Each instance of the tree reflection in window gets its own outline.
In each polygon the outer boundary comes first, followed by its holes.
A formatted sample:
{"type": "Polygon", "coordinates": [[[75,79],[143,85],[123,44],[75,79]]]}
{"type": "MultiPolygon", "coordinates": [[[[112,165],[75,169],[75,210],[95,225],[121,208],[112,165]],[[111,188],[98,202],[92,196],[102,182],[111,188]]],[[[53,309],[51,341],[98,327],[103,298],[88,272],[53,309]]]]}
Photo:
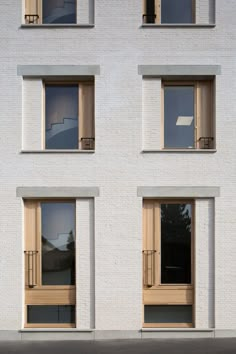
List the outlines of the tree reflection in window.
{"type": "Polygon", "coordinates": [[[75,285],[75,203],[55,203],[45,202],[41,203],[42,217],[42,285],[75,285]]]}
{"type": "Polygon", "coordinates": [[[161,283],[166,284],[191,284],[191,234],[192,212],[192,208],[191,204],[161,204],[161,283]]]}

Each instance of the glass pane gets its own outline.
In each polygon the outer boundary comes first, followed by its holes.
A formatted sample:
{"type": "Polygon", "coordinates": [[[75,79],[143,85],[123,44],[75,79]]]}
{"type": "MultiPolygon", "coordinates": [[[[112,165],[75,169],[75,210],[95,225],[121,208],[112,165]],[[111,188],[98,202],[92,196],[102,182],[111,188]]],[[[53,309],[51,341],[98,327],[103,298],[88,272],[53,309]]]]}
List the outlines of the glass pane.
{"type": "Polygon", "coordinates": [[[192,306],[190,305],[145,305],[144,308],[144,322],[147,323],[192,323],[192,306]]]}
{"type": "Polygon", "coordinates": [[[191,204],[161,204],[161,284],[191,284],[191,233],[192,211],[191,204]]]}
{"type": "Polygon", "coordinates": [[[75,323],[75,306],[73,305],[28,305],[27,308],[27,323],[75,323]]]}
{"type": "Polygon", "coordinates": [[[76,0],[43,0],[43,23],[45,24],[49,23],[56,24],[71,24],[76,23],[76,0]]]}
{"type": "Polygon", "coordinates": [[[184,23],[193,23],[193,0],[161,0],[161,23],[184,23]]]}
{"type": "Polygon", "coordinates": [[[42,223],[42,285],[75,285],[75,203],[71,202],[65,203],[54,203],[47,202],[41,203],[42,223]]]}
{"type": "Polygon", "coordinates": [[[61,86],[55,85],[46,85],[45,91],[46,97],[46,149],[78,149],[78,85],[65,85],[61,86]]]}
{"type": "Polygon", "coordinates": [[[164,91],[164,146],[167,148],[194,148],[194,86],[165,86],[164,91]]]}

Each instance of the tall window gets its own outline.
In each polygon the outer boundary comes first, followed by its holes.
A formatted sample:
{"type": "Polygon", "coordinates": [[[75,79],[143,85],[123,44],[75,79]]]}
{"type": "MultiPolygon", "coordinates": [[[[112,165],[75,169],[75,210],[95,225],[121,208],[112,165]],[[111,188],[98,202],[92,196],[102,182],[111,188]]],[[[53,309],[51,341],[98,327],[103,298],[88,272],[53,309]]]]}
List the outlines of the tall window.
{"type": "Polygon", "coordinates": [[[95,139],[94,132],[94,86],[92,82],[83,82],[79,83],[64,83],[60,84],[56,83],[45,83],[45,149],[65,150],[84,149],[90,150],[94,149],[94,143],[95,139]]]}
{"type": "Polygon", "coordinates": [[[144,23],[175,24],[186,24],[195,22],[195,0],[144,0],[144,10],[143,19],[144,23]]]}
{"type": "Polygon", "coordinates": [[[193,235],[194,202],[190,200],[169,201],[145,200],[143,207],[143,290],[144,312],[144,326],[163,327],[193,327],[193,319],[192,315],[193,309],[193,235]]]}
{"type": "Polygon", "coordinates": [[[25,201],[25,293],[26,317],[25,326],[28,327],[47,327],[71,327],[75,326],[75,286],[76,282],[75,277],[75,201],[67,200],[69,201],[25,201]]]}

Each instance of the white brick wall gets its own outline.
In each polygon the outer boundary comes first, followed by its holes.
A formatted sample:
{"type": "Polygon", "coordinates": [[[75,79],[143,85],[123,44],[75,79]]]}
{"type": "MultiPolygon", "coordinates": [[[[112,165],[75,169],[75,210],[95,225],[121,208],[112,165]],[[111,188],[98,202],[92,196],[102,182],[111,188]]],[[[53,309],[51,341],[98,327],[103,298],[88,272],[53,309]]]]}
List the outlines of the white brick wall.
{"type": "MultiPolygon", "coordinates": [[[[236,329],[236,284],[235,279],[236,223],[235,186],[236,176],[234,143],[236,136],[236,107],[235,102],[236,46],[233,32],[235,28],[236,1],[230,0],[223,6],[217,5],[217,23],[215,28],[141,28],[142,14],[141,0],[95,0],[95,28],[51,28],[21,29],[21,0],[1,0],[0,5],[1,22],[0,41],[1,45],[0,58],[1,119],[0,156],[1,201],[0,206],[0,244],[3,251],[0,257],[0,329],[19,329],[22,324],[22,286],[23,280],[22,263],[23,255],[22,240],[23,236],[20,200],[16,200],[15,191],[17,186],[99,186],[101,195],[95,202],[95,329],[140,329],[142,325],[142,277],[141,273],[142,225],[142,212],[141,199],[137,198],[137,185],[158,186],[221,186],[221,196],[215,203],[215,319],[216,328],[236,329]],[[216,118],[217,152],[213,154],[190,153],[186,154],[142,154],[143,141],[142,102],[142,79],[136,70],[139,64],[205,64],[222,66],[222,75],[216,79],[216,118]],[[36,127],[40,108],[37,101],[31,100],[32,116],[22,101],[24,86],[21,78],[16,76],[16,68],[18,64],[66,65],[97,64],[101,66],[101,75],[96,78],[96,154],[20,154],[23,116],[27,118],[23,125],[24,147],[36,144],[33,131],[36,127]],[[30,133],[30,120],[32,120],[32,137],[30,133]]],[[[211,322],[204,312],[209,303],[206,287],[209,280],[205,273],[209,267],[210,258],[200,263],[199,255],[198,284],[203,284],[203,293],[198,293],[198,301],[203,297],[207,300],[197,309],[199,327],[211,322]]],[[[89,286],[83,279],[86,288],[77,290],[84,292],[77,315],[83,319],[83,326],[93,322],[84,311],[92,306],[84,294],[92,294],[89,286]]],[[[90,245],[88,239],[84,244],[84,256],[90,245]]],[[[88,208],[81,206],[81,212],[88,217],[88,208]]],[[[212,215],[204,201],[203,207],[208,215],[212,215]]],[[[199,237],[207,234],[206,223],[199,237]]],[[[83,223],[84,240],[87,232],[83,223]]],[[[209,238],[204,245],[210,247],[209,238]]]]}
{"type": "Polygon", "coordinates": [[[195,206],[195,280],[195,326],[198,328],[213,328],[214,326],[215,309],[214,302],[214,279],[215,275],[214,266],[214,254],[215,250],[214,245],[215,245],[214,234],[214,199],[197,199],[195,206]]]}
{"type": "Polygon", "coordinates": [[[94,201],[91,199],[78,199],[76,202],[76,251],[76,275],[77,283],[76,292],[77,314],[76,323],[77,321],[76,327],[80,329],[94,328],[95,324],[95,310],[94,306],[95,302],[94,273],[94,222],[94,201]]]}
{"type": "Polygon", "coordinates": [[[77,23],[80,24],[93,24],[94,20],[94,0],[81,0],[77,2],[77,23]]]}
{"type": "Polygon", "coordinates": [[[22,122],[23,126],[22,142],[22,146],[23,150],[41,150],[43,146],[42,141],[43,137],[42,135],[44,127],[43,122],[43,87],[42,80],[38,79],[23,79],[23,95],[22,99],[23,103],[22,122]]]}
{"type": "Polygon", "coordinates": [[[196,23],[201,24],[211,24],[215,23],[215,1],[217,0],[196,0],[196,23]]]}
{"type": "Polygon", "coordinates": [[[161,138],[162,134],[161,115],[161,104],[162,106],[161,97],[161,83],[162,85],[161,79],[155,78],[144,78],[142,85],[143,92],[142,97],[142,115],[143,123],[142,127],[143,139],[143,149],[161,149],[162,147],[161,138]]]}

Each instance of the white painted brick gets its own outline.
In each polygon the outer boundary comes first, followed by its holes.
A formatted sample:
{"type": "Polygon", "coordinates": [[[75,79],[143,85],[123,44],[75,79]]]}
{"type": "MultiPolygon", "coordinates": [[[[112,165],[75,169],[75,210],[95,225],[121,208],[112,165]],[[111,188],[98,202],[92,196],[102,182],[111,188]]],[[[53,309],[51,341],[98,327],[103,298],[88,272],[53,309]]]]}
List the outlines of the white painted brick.
{"type": "Polygon", "coordinates": [[[94,11],[94,0],[81,0],[77,2],[77,23],[80,24],[93,24],[94,20],[94,15],[93,17],[94,11]]]}
{"type": "Polygon", "coordinates": [[[215,278],[214,264],[214,199],[202,199],[204,200],[197,199],[195,206],[195,324],[196,328],[210,328],[214,327],[215,306],[214,305],[214,276],[215,278]]]}
{"type": "Polygon", "coordinates": [[[95,311],[94,306],[95,302],[94,273],[94,203],[92,199],[78,199],[76,202],[76,251],[77,249],[76,258],[76,282],[77,286],[76,297],[77,301],[76,306],[77,310],[76,315],[77,328],[81,329],[94,328],[95,320],[95,311]]]}
{"type": "Polygon", "coordinates": [[[42,138],[43,126],[42,128],[43,120],[43,99],[42,95],[43,93],[43,89],[42,80],[36,79],[23,79],[23,98],[22,96],[23,103],[23,108],[22,121],[23,125],[22,144],[23,149],[28,150],[38,150],[42,149],[42,138]]]}
{"type": "Polygon", "coordinates": [[[142,114],[143,124],[142,128],[143,136],[143,149],[162,149],[161,142],[161,136],[162,132],[161,121],[161,79],[153,78],[144,78],[142,85],[143,92],[142,99],[142,114]]]}
{"type": "MultiPolygon", "coordinates": [[[[236,85],[235,36],[236,0],[229,0],[223,5],[217,1],[215,28],[142,28],[142,0],[95,0],[95,28],[49,28],[21,29],[22,15],[21,0],[0,0],[1,27],[0,36],[1,49],[0,54],[1,125],[0,146],[0,243],[2,252],[0,258],[0,330],[20,329],[22,325],[23,246],[22,209],[21,201],[15,198],[16,186],[99,186],[101,196],[95,200],[95,329],[141,330],[142,322],[142,201],[137,196],[137,186],[220,186],[222,196],[215,201],[215,324],[218,329],[236,329],[236,261],[236,222],[236,173],[234,144],[236,140],[236,106],[235,99],[236,85]],[[156,129],[153,133],[143,126],[142,113],[142,78],[138,75],[137,65],[168,65],[222,65],[222,75],[216,78],[216,138],[217,154],[141,154],[147,136],[153,142],[158,134],[156,129]],[[23,84],[22,79],[16,75],[17,64],[30,65],[68,65],[97,64],[101,66],[101,75],[96,77],[96,154],[20,154],[23,133],[23,148],[37,148],[40,140],[41,98],[34,93],[41,88],[39,82],[32,80],[32,88],[23,84]],[[25,106],[27,96],[30,102],[25,106]]],[[[88,283],[88,259],[85,259],[91,244],[89,224],[87,230],[88,208],[86,203],[78,206],[78,212],[83,221],[82,227],[81,262],[77,256],[77,266],[87,275],[80,274],[84,288],[78,283],[78,326],[92,326],[93,319],[88,316],[92,313],[91,287],[88,283]]],[[[198,270],[197,297],[198,305],[196,312],[198,326],[211,325],[212,321],[205,310],[210,307],[207,288],[210,278],[207,274],[212,260],[198,241],[198,270]]],[[[212,229],[208,229],[206,215],[212,216],[209,201],[197,206],[197,216],[205,222],[196,232],[204,247],[210,251],[212,229]],[[208,239],[204,241],[204,235],[208,235],[208,239]]],[[[208,19],[207,7],[201,6],[201,21],[208,19]]]]}

